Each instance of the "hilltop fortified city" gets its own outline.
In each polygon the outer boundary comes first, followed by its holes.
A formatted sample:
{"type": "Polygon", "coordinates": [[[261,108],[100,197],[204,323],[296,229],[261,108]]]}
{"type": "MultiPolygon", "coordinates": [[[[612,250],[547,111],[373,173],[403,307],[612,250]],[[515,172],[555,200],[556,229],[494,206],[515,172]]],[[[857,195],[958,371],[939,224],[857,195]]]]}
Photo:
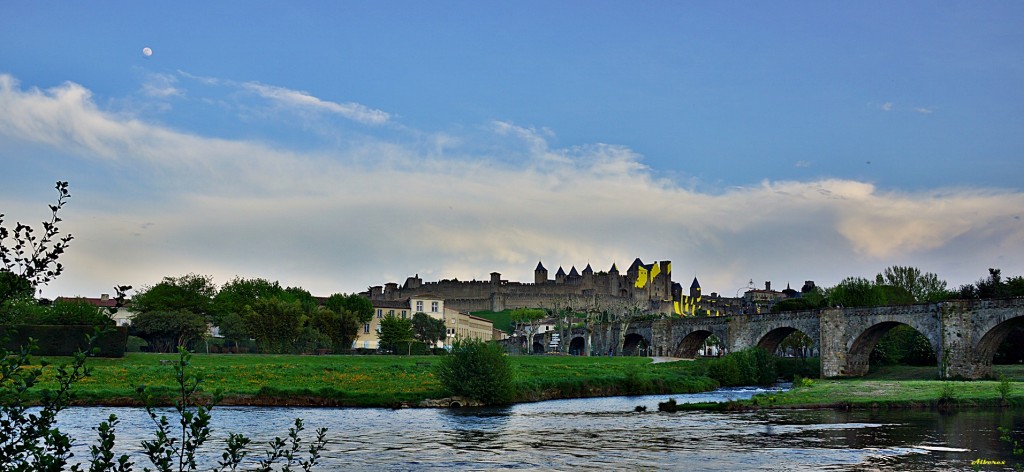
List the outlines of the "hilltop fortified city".
{"type": "Polygon", "coordinates": [[[483,311],[499,311],[518,308],[551,308],[561,306],[591,306],[604,309],[635,308],[643,312],[669,314],[678,313],[677,307],[682,295],[682,285],[672,281],[672,261],[663,261],[646,264],[637,257],[623,274],[614,262],[608,271],[595,272],[589,263],[580,273],[574,265],[567,274],[560,266],[551,279],[547,268],[540,262],[535,266],[533,283],[503,280],[499,272],[492,272],[488,281],[441,280],[436,282],[425,282],[417,275],[410,277],[400,286],[394,282],[372,287],[366,295],[372,300],[400,300],[419,295],[430,294],[443,299],[448,307],[466,312],[483,311]]]}

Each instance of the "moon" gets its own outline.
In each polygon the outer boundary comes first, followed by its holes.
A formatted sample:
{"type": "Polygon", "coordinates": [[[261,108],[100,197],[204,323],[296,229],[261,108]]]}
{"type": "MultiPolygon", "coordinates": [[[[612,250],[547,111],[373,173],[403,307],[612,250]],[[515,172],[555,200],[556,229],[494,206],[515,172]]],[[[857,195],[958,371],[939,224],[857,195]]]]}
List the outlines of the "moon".
{"type": "Polygon", "coordinates": [[[148,47],[144,47],[142,50],[142,54],[147,57],[151,56],[153,53],[152,49],[148,47]]]}

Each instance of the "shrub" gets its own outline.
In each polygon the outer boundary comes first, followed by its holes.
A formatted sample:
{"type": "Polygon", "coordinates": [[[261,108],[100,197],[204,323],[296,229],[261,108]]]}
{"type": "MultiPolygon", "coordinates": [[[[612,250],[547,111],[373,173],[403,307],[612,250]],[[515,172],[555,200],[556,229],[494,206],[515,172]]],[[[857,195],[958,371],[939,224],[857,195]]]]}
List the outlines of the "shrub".
{"type": "Polygon", "coordinates": [[[1010,395],[1011,390],[1011,386],[1010,381],[1004,374],[1000,373],[999,377],[998,392],[1002,403],[1006,403],[1010,395]]]}
{"type": "Polygon", "coordinates": [[[778,371],[776,358],[766,351],[759,348],[753,348],[729,354],[723,357],[708,361],[706,375],[716,380],[723,386],[764,385],[770,385],[778,379],[778,371]]]}
{"type": "Polygon", "coordinates": [[[798,376],[806,378],[816,378],[820,377],[820,359],[816,357],[807,359],[793,358],[776,358],[776,365],[778,377],[791,380],[798,376]]]}
{"type": "Polygon", "coordinates": [[[436,374],[443,388],[451,395],[468,397],[486,404],[507,404],[513,399],[513,371],[512,366],[503,349],[498,344],[469,339],[471,340],[456,341],[449,355],[441,358],[437,365],[436,374]]]}
{"type": "Polygon", "coordinates": [[[143,348],[148,346],[148,343],[143,339],[139,337],[135,336],[128,336],[126,343],[126,352],[142,352],[143,348]]]}

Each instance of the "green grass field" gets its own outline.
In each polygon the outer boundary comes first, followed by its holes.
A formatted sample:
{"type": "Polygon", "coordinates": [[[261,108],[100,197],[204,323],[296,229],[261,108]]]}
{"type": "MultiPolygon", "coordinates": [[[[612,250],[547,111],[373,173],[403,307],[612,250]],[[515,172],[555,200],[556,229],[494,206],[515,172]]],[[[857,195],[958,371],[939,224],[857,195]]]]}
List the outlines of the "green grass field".
{"type": "MultiPolygon", "coordinates": [[[[322,356],[194,354],[190,366],[203,377],[204,392],[220,391],[225,395],[222,404],[249,405],[303,405],[385,407],[406,403],[414,405],[427,398],[442,398],[446,394],[432,371],[440,356],[322,356]]],[[[703,375],[704,361],[653,363],[645,357],[510,356],[516,375],[516,402],[613,395],[675,394],[699,392],[717,388],[717,382],[703,375]]],[[[785,393],[761,396],[746,404],[761,407],[911,407],[934,406],[940,397],[951,392],[961,406],[989,406],[1001,405],[998,381],[948,382],[935,380],[935,367],[887,366],[859,379],[816,380],[785,393]]],[[[87,363],[93,374],[75,385],[78,405],[140,405],[135,389],[141,385],[149,386],[160,404],[171,404],[176,387],[173,364],[179,361],[178,354],[151,354],[131,353],[120,359],[92,358],[87,363]]],[[[996,367],[1011,380],[1010,404],[1024,407],[1024,365],[996,367]]],[[[43,387],[53,387],[54,369],[45,369],[43,387]]],[[[69,362],[67,358],[50,358],[55,363],[69,362]]],[[[25,368],[39,368],[37,363],[25,368]]]]}
{"type": "MultiPolygon", "coordinates": [[[[432,372],[439,356],[329,356],[194,354],[190,365],[202,378],[204,392],[220,391],[225,395],[222,404],[359,406],[391,406],[404,402],[414,404],[424,399],[443,397],[445,393],[432,372]]],[[[647,358],[628,357],[512,356],[518,394],[517,402],[554,398],[647,393],[682,393],[708,390],[718,386],[710,379],[693,375],[690,363],[654,364],[647,358]]],[[[79,404],[139,405],[136,388],[141,385],[148,386],[161,403],[170,404],[176,387],[173,364],[179,361],[176,354],[129,353],[125,358],[115,359],[94,358],[87,362],[93,373],[78,383],[75,389],[79,404]]],[[[46,386],[52,387],[53,369],[47,369],[43,377],[46,386]]],[[[68,362],[63,358],[50,358],[53,363],[68,362]]]]}
{"type": "Polygon", "coordinates": [[[937,407],[943,402],[951,401],[960,407],[997,407],[1007,405],[1017,407],[1024,406],[1024,365],[998,365],[994,367],[996,373],[1004,375],[1010,382],[1010,390],[1004,402],[999,390],[1000,382],[993,380],[963,381],[943,381],[937,379],[937,367],[897,366],[883,366],[862,378],[811,380],[808,386],[797,386],[785,393],[759,396],[753,404],[770,407],[830,407],[873,408],[937,407]]]}

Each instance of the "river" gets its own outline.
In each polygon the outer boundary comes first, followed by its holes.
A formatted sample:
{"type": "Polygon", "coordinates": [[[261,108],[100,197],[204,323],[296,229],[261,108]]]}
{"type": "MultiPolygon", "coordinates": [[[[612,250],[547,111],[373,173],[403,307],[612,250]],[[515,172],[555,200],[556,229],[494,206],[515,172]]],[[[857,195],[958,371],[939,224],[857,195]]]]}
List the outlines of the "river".
{"type": "MultiPolygon", "coordinates": [[[[1024,411],[968,411],[948,414],[926,411],[765,410],[750,412],[657,412],[657,403],[671,397],[681,403],[748,398],[762,389],[724,389],[700,394],[601,398],[549,401],[501,408],[467,409],[376,409],[221,407],[213,409],[213,439],[204,449],[202,470],[210,470],[216,464],[228,432],[240,432],[253,438],[259,452],[275,436],[284,437],[295,416],[305,419],[305,438],[312,439],[315,428],[329,427],[329,441],[320,470],[481,470],[504,469],[543,470],[761,470],[765,471],[848,470],[924,471],[937,470],[1003,470],[1024,459],[1012,456],[1010,445],[999,439],[998,426],[1010,427],[1018,439],[1024,437],[1024,411]],[[1005,465],[971,466],[976,460],[1005,461],[1005,465]],[[646,406],[647,412],[634,412],[636,406],[646,406]]],[[[88,457],[88,445],[95,441],[95,426],[113,412],[119,417],[116,451],[131,454],[138,470],[150,465],[141,452],[139,441],[152,438],[153,423],[141,408],[80,407],[66,410],[59,415],[59,427],[76,439],[75,457],[81,461],[88,457]]]]}

